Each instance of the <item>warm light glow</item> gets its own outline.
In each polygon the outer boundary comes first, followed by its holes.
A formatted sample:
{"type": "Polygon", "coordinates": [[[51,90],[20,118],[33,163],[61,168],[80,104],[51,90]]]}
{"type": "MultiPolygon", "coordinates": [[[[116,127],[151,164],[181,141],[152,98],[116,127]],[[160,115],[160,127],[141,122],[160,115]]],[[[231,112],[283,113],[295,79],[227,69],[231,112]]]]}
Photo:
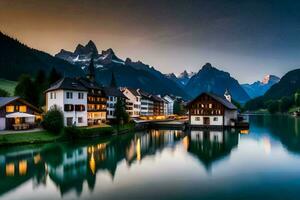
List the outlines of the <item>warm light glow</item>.
{"type": "Polygon", "coordinates": [[[38,164],[41,160],[41,158],[40,154],[36,154],[38,155],[34,156],[34,164],[38,164]]]}
{"type": "Polygon", "coordinates": [[[90,168],[93,174],[95,174],[96,167],[95,158],[94,160],[94,155],[92,152],[91,157],[89,163],[90,168]]]}
{"type": "Polygon", "coordinates": [[[19,117],[16,117],[15,120],[15,124],[20,124],[21,122],[19,117]]]}
{"type": "Polygon", "coordinates": [[[14,176],[14,174],[15,168],[14,163],[9,163],[11,164],[6,164],[6,176],[14,176]]]}
{"type": "Polygon", "coordinates": [[[187,150],[189,146],[189,143],[188,136],[185,136],[182,141],[184,148],[187,150]]]}
{"type": "Polygon", "coordinates": [[[241,130],[240,133],[243,134],[249,134],[249,130],[241,130]]]}
{"type": "Polygon", "coordinates": [[[19,174],[21,175],[25,175],[27,172],[27,161],[25,160],[23,160],[19,162],[19,174]]]}
{"type": "Polygon", "coordinates": [[[139,162],[141,159],[141,143],[139,138],[137,141],[136,147],[137,159],[139,162]]]}
{"type": "Polygon", "coordinates": [[[24,104],[24,106],[19,106],[19,112],[23,112],[23,113],[27,112],[27,108],[24,104]]]}
{"type": "Polygon", "coordinates": [[[10,113],[8,112],[14,112],[14,106],[6,106],[6,112],[10,113]]]}

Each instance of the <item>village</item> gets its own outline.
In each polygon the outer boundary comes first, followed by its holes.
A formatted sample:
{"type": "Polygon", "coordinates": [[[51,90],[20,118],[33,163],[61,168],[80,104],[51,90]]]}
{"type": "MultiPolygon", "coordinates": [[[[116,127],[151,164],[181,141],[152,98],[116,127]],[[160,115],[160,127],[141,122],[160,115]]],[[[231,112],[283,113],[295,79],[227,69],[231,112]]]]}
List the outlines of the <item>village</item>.
{"type": "Polygon", "coordinates": [[[4,133],[16,133],[32,129],[40,128],[39,123],[43,121],[43,116],[52,109],[59,109],[63,114],[63,123],[65,127],[100,127],[103,125],[126,123],[132,121],[136,123],[163,122],[167,122],[172,128],[172,121],[191,127],[206,128],[213,128],[236,127],[240,126],[244,127],[248,126],[238,114],[238,109],[232,102],[231,96],[228,90],[225,91],[223,97],[207,92],[202,93],[194,99],[188,102],[180,97],[169,94],[161,95],[150,94],[140,89],[136,89],[125,87],[117,87],[115,76],[112,74],[110,86],[104,87],[97,83],[95,77],[95,68],[92,58],[91,60],[86,77],[70,78],[72,77],[64,77],[53,84],[44,92],[46,105],[43,109],[31,104],[19,97],[0,97],[0,130],[4,133]]]}

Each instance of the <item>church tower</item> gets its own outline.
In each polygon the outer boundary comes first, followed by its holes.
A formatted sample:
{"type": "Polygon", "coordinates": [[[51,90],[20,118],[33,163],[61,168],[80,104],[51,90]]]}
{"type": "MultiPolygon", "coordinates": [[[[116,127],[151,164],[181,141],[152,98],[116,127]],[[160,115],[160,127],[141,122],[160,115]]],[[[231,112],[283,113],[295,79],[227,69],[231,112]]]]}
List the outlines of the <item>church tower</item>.
{"type": "Polygon", "coordinates": [[[224,95],[226,99],[227,99],[230,103],[232,99],[230,94],[228,90],[229,89],[226,89],[224,95]]]}

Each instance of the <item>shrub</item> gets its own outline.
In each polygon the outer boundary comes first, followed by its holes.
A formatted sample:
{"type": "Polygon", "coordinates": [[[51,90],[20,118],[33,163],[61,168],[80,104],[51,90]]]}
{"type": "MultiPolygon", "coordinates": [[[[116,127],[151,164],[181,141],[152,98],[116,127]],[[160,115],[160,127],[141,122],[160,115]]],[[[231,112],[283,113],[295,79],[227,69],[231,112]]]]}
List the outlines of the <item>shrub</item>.
{"type": "Polygon", "coordinates": [[[69,126],[71,127],[65,127],[64,130],[65,136],[66,136],[71,139],[77,138],[80,134],[80,129],[74,126],[69,126]]]}
{"type": "Polygon", "coordinates": [[[64,119],[62,111],[56,106],[54,106],[50,108],[50,109],[46,114],[42,123],[43,128],[53,133],[58,134],[59,134],[62,129],[64,126],[64,119]]]}

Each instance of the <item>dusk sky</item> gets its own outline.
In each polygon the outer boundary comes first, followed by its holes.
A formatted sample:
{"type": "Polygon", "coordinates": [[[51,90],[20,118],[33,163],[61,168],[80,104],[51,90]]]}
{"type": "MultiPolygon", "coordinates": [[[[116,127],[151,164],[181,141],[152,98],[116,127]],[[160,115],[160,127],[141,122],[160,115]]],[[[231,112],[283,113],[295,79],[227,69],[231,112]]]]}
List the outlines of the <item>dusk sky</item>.
{"type": "Polygon", "coordinates": [[[16,38],[29,46],[49,53],[53,55],[63,49],[73,51],[79,42],[85,45],[90,39],[95,42],[99,51],[109,48],[113,48],[117,55],[123,59],[129,57],[133,60],[140,60],[153,66],[164,73],[179,73],[186,69],[190,71],[198,71],[207,61],[218,68],[227,71],[241,83],[250,82],[261,79],[266,74],[273,74],[281,76],[291,69],[300,68],[300,1],[278,0],[256,0],[242,1],[238,0],[218,1],[199,0],[195,1],[184,0],[178,1],[165,1],[159,0],[144,1],[122,0],[118,1],[80,0],[0,0],[0,31],[16,38]]]}

